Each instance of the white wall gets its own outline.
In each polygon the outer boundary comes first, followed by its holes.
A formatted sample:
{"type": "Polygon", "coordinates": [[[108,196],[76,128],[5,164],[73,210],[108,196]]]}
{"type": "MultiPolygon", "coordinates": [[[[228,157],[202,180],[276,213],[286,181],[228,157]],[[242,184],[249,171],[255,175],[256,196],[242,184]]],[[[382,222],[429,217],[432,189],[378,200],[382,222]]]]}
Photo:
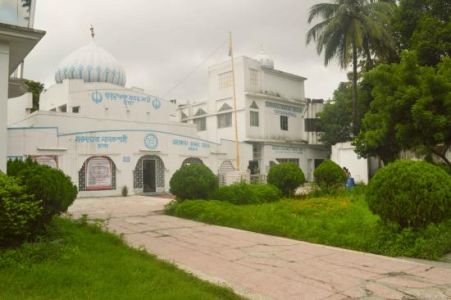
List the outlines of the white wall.
{"type": "Polygon", "coordinates": [[[0,171],[7,173],[6,172],[6,164],[7,142],[7,111],[9,72],[9,44],[0,41],[0,171]]]}
{"type": "Polygon", "coordinates": [[[29,116],[33,105],[32,100],[32,93],[26,93],[20,97],[12,98],[8,99],[8,124],[9,126],[24,119],[29,116]]]}
{"type": "Polygon", "coordinates": [[[368,160],[364,158],[359,158],[354,151],[355,147],[351,145],[350,141],[345,143],[338,143],[332,146],[331,160],[333,161],[342,167],[346,167],[350,172],[356,183],[359,182],[367,184],[369,179],[368,176],[369,172],[368,167],[368,160]]]}

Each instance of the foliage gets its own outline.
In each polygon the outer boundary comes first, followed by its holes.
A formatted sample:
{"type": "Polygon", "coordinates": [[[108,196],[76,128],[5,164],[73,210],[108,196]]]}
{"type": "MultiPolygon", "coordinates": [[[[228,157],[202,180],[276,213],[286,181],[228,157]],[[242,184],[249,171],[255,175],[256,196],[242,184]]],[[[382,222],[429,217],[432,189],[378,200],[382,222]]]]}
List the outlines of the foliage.
{"type": "MultiPolygon", "coordinates": [[[[337,143],[350,141],[353,137],[352,114],[352,90],[350,82],[341,82],[338,88],[334,91],[334,95],[332,100],[325,103],[323,111],[319,113],[320,125],[322,130],[321,141],[328,145],[333,145],[337,143]]],[[[364,80],[358,83],[358,99],[357,101],[358,113],[356,124],[356,130],[359,130],[360,126],[360,120],[364,114],[368,111],[370,103],[372,99],[371,92],[372,87],[370,85],[367,81],[364,80]]]]}
{"type": "Polygon", "coordinates": [[[229,289],[205,282],[177,268],[172,264],[159,260],[154,256],[142,250],[133,249],[126,245],[120,237],[102,230],[98,226],[87,224],[85,220],[73,221],[67,219],[55,218],[48,233],[43,239],[33,243],[26,243],[16,249],[0,250],[0,299],[120,299],[242,299],[229,289]]]}
{"type": "Polygon", "coordinates": [[[236,204],[254,204],[258,203],[271,202],[279,200],[282,196],[281,191],[276,187],[272,185],[268,184],[255,184],[238,183],[227,186],[220,187],[213,197],[215,199],[223,201],[227,201],[236,204]]]}
{"type": "Polygon", "coordinates": [[[367,69],[371,69],[373,64],[374,56],[380,59],[387,59],[392,56],[395,48],[395,44],[388,25],[394,9],[394,4],[390,1],[370,1],[337,0],[327,3],[321,3],[311,6],[309,13],[308,22],[311,23],[313,19],[320,17],[321,21],[312,27],[307,33],[307,44],[313,40],[316,41],[316,47],[319,55],[324,51],[324,61],[326,66],[332,58],[337,58],[342,68],[346,68],[352,60],[353,67],[352,84],[352,109],[353,133],[357,133],[357,124],[358,120],[357,103],[358,58],[363,57],[366,61],[367,69]]]}
{"type": "Polygon", "coordinates": [[[451,51],[451,24],[450,20],[451,12],[451,5],[449,1],[439,0],[401,0],[396,10],[392,21],[391,21],[400,50],[415,50],[418,54],[418,60],[420,64],[432,66],[438,64],[443,56],[449,56],[451,51]]]}
{"type": "Polygon", "coordinates": [[[32,111],[35,111],[39,109],[39,103],[40,95],[44,89],[44,84],[42,84],[42,83],[30,80],[25,80],[25,83],[27,87],[28,91],[32,93],[32,103],[33,101],[32,111]]]}
{"type": "Polygon", "coordinates": [[[391,256],[404,256],[431,259],[437,259],[451,251],[451,220],[446,221],[439,224],[431,224],[425,228],[414,230],[409,228],[401,229],[393,225],[388,226],[382,223],[376,215],[372,214],[362,196],[353,192],[346,196],[331,196],[294,201],[285,200],[269,203],[239,206],[220,201],[191,201],[174,204],[170,212],[173,215],[203,222],[296,239],[316,243],[391,256]]]}
{"type": "Polygon", "coordinates": [[[371,180],[368,187],[368,191],[366,197],[369,207],[372,211],[380,216],[383,221],[388,222],[394,222],[403,228],[408,227],[424,227],[431,223],[438,223],[444,220],[451,218],[451,176],[440,168],[423,161],[417,161],[399,160],[379,170],[371,180]]]}
{"type": "Polygon", "coordinates": [[[17,160],[19,159],[12,160],[8,160],[7,165],[7,175],[17,177],[20,171],[24,169],[25,168],[38,166],[38,163],[34,161],[29,157],[25,160],[17,160]]]}
{"type": "Polygon", "coordinates": [[[314,171],[314,178],[315,182],[321,189],[323,191],[331,193],[340,188],[344,187],[346,179],[346,176],[342,168],[334,162],[330,160],[324,160],[314,171]]]}
{"type": "Polygon", "coordinates": [[[371,103],[369,112],[365,116],[362,121],[361,131],[355,140],[356,152],[360,155],[365,157],[375,155],[379,155],[385,163],[392,161],[397,158],[400,150],[418,149],[426,153],[432,152],[449,164],[446,153],[451,144],[451,77],[451,59],[447,56],[436,68],[419,66],[415,54],[410,52],[404,52],[400,64],[381,65],[366,74],[366,78],[373,86],[372,94],[374,99],[371,103]]]}
{"type": "Polygon", "coordinates": [[[24,185],[27,192],[34,195],[36,199],[42,200],[43,210],[43,214],[42,223],[48,223],[53,216],[65,212],[75,199],[77,195],[77,187],[73,185],[69,176],[65,175],[62,171],[45,166],[42,166],[27,159],[25,162],[17,161],[9,162],[8,169],[8,173],[20,179],[21,183],[24,185]]]}
{"type": "Polygon", "coordinates": [[[293,196],[296,189],[305,182],[305,178],[303,172],[296,164],[288,162],[290,163],[281,163],[277,165],[272,166],[269,171],[267,178],[267,182],[275,186],[286,196],[293,196]]]}
{"type": "Polygon", "coordinates": [[[6,176],[0,172],[0,247],[8,247],[17,245],[26,240],[33,237],[36,232],[36,228],[35,226],[42,213],[41,203],[32,196],[27,193],[24,187],[20,186],[16,179],[6,176]]]}
{"type": "Polygon", "coordinates": [[[218,181],[216,177],[208,167],[202,164],[191,164],[183,166],[175,172],[170,181],[170,192],[182,200],[191,199],[208,199],[215,193],[218,187],[218,181]]]}

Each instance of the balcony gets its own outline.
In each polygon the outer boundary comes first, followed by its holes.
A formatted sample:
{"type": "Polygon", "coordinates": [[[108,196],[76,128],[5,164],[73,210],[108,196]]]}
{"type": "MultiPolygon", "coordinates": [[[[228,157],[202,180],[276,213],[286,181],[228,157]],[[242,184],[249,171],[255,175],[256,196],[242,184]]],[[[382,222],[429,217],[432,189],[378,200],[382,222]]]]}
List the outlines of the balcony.
{"type": "Polygon", "coordinates": [[[16,26],[28,28],[33,27],[34,11],[34,5],[35,0],[2,0],[0,3],[0,23],[2,23],[16,26]]]}

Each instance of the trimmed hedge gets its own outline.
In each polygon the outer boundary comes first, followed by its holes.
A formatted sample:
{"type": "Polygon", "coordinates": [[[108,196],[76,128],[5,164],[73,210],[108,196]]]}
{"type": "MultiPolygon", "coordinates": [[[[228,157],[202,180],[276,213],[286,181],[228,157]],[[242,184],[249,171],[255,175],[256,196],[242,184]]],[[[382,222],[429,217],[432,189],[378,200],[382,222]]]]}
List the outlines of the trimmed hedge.
{"type": "Polygon", "coordinates": [[[42,222],[47,223],[51,220],[53,216],[67,211],[68,208],[76,198],[78,193],[76,186],[72,184],[70,177],[64,174],[62,171],[45,166],[40,165],[28,159],[25,161],[13,161],[8,163],[8,174],[17,177],[24,186],[28,193],[34,195],[36,199],[42,200],[43,212],[42,222]]]}
{"type": "Polygon", "coordinates": [[[182,200],[193,199],[210,199],[218,189],[218,179],[209,168],[201,164],[191,164],[183,166],[175,172],[170,181],[170,192],[178,198],[182,200]]]}
{"type": "Polygon", "coordinates": [[[234,204],[254,204],[277,201],[282,197],[281,191],[276,187],[272,185],[268,184],[255,184],[238,183],[227,186],[220,187],[216,193],[213,198],[217,200],[225,201],[230,202],[234,204]]]}
{"type": "Polygon", "coordinates": [[[330,160],[324,160],[314,171],[314,179],[315,183],[319,186],[321,190],[327,193],[332,193],[338,189],[344,187],[346,182],[346,175],[343,170],[339,165],[334,162],[330,160]]]}
{"type": "Polygon", "coordinates": [[[423,161],[398,160],[379,170],[371,180],[368,186],[366,197],[369,207],[374,213],[379,215],[384,222],[394,222],[398,224],[402,227],[424,227],[431,223],[438,223],[444,220],[451,218],[451,176],[446,173],[443,169],[423,161]]]}
{"type": "Polygon", "coordinates": [[[302,171],[296,164],[290,162],[288,163],[281,163],[277,165],[272,166],[269,171],[267,178],[267,182],[275,186],[281,190],[284,195],[289,197],[294,195],[297,188],[305,182],[305,177],[302,171]]]}
{"type": "Polygon", "coordinates": [[[19,185],[19,183],[16,179],[7,176],[0,172],[0,247],[13,246],[17,245],[33,236],[39,228],[36,226],[42,216],[42,208],[41,201],[36,200],[33,196],[29,195],[24,187],[19,185]]]}

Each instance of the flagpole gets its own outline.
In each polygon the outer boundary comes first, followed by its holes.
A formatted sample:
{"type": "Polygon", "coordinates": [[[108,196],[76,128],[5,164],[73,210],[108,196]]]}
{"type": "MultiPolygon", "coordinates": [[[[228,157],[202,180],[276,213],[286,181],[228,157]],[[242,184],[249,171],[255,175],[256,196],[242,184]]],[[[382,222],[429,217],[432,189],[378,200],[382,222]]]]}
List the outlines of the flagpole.
{"type": "Polygon", "coordinates": [[[232,34],[233,33],[229,32],[229,54],[231,58],[232,77],[233,97],[234,122],[235,139],[236,151],[236,167],[237,171],[240,171],[240,151],[238,137],[237,111],[236,96],[235,78],[234,61],[233,49],[232,40],[232,34]]]}

